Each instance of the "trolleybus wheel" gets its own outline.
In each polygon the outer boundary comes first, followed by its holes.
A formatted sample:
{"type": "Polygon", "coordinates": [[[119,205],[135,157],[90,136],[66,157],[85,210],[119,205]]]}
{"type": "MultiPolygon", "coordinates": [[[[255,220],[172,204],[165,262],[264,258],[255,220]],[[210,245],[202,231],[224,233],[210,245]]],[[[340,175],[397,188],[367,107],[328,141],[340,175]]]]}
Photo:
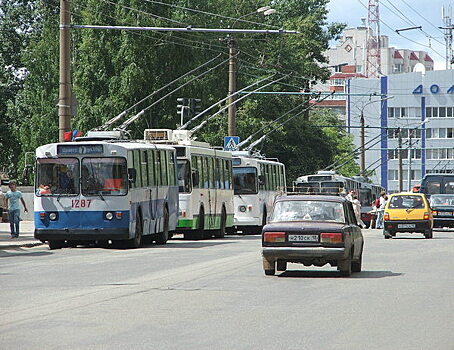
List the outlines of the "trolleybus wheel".
{"type": "Polygon", "coordinates": [[[169,238],[169,215],[167,207],[165,207],[164,210],[164,217],[163,232],[157,233],[156,242],[156,244],[161,245],[165,244],[169,238]]]}
{"type": "Polygon", "coordinates": [[[199,240],[204,238],[204,211],[203,207],[201,207],[199,212],[198,221],[198,228],[189,232],[185,233],[184,237],[191,240],[199,240]]]}
{"type": "Polygon", "coordinates": [[[129,247],[132,248],[136,248],[140,247],[142,243],[142,239],[143,229],[141,217],[139,213],[137,213],[136,218],[135,235],[133,236],[135,237],[130,240],[129,241],[129,247]]]}
{"type": "Polygon", "coordinates": [[[218,231],[216,232],[215,237],[219,238],[223,238],[225,237],[226,229],[226,211],[224,207],[223,206],[221,216],[220,227],[218,231]]]}

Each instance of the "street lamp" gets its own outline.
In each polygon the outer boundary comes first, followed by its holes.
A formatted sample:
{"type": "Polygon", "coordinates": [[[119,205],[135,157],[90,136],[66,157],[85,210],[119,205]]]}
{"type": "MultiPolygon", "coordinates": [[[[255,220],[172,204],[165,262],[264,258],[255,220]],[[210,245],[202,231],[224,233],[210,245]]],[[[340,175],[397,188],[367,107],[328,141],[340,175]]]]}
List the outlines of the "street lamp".
{"type": "MultiPolygon", "coordinates": [[[[229,55],[229,84],[228,97],[229,95],[228,104],[229,104],[228,111],[228,136],[236,136],[236,104],[234,103],[236,99],[236,95],[232,95],[236,92],[236,84],[237,80],[236,75],[237,52],[236,43],[233,37],[229,35],[228,39],[229,55]]],[[[267,16],[276,13],[277,11],[269,6],[261,7],[254,11],[241,16],[236,19],[232,24],[231,28],[233,29],[236,23],[241,19],[248,16],[259,13],[263,13],[264,16],[267,16]]]]}
{"type": "Polygon", "coordinates": [[[364,105],[361,109],[360,120],[360,172],[361,176],[365,177],[365,168],[366,170],[365,163],[365,130],[364,111],[365,107],[373,103],[378,102],[382,102],[389,99],[393,98],[393,96],[388,96],[390,97],[386,97],[379,100],[370,101],[364,105]]]}

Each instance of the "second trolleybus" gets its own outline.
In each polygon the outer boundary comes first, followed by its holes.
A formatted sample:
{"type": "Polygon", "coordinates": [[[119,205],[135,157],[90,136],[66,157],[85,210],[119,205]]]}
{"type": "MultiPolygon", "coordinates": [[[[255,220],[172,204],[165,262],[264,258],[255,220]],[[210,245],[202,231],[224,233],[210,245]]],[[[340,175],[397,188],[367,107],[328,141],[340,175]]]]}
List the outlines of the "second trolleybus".
{"type": "Polygon", "coordinates": [[[232,156],[231,152],[213,148],[208,143],[192,140],[187,130],[154,129],[146,129],[144,138],[151,142],[159,142],[171,145],[176,149],[178,173],[179,197],[179,217],[176,231],[183,233],[185,239],[200,239],[214,237],[224,237],[226,230],[232,227],[234,215],[233,204],[232,171],[232,156]]]}

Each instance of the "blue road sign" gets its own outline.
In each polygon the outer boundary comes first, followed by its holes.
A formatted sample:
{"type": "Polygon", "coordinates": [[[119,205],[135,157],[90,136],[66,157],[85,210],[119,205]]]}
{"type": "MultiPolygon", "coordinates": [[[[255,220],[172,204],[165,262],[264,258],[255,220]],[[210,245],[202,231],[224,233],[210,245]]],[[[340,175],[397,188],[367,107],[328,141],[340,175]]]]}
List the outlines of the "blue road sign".
{"type": "Polygon", "coordinates": [[[226,136],[228,137],[224,137],[224,150],[229,151],[233,151],[237,150],[238,145],[240,142],[240,137],[236,136],[226,136]]]}

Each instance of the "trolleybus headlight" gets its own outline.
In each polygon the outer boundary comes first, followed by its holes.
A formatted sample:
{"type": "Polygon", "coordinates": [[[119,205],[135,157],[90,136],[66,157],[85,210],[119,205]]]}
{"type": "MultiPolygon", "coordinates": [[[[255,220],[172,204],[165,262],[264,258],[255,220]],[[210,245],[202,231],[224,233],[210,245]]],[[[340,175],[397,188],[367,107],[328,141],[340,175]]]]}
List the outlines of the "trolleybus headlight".
{"type": "Polygon", "coordinates": [[[240,206],[239,207],[239,211],[244,213],[244,211],[245,213],[247,209],[246,206],[242,205],[240,206]]]}
{"type": "Polygon", "coordinates": [[[57,213],[53,212],[52,212],[50,213],[49,214],[49,219],[53,221],[57,219],[57,213]]]}
{"type": "Polygon", "coordinates": [[[108,220],[112,220],[114,216],[112,212],[108,212],[105,214],[105,218],[108,220]]]}

